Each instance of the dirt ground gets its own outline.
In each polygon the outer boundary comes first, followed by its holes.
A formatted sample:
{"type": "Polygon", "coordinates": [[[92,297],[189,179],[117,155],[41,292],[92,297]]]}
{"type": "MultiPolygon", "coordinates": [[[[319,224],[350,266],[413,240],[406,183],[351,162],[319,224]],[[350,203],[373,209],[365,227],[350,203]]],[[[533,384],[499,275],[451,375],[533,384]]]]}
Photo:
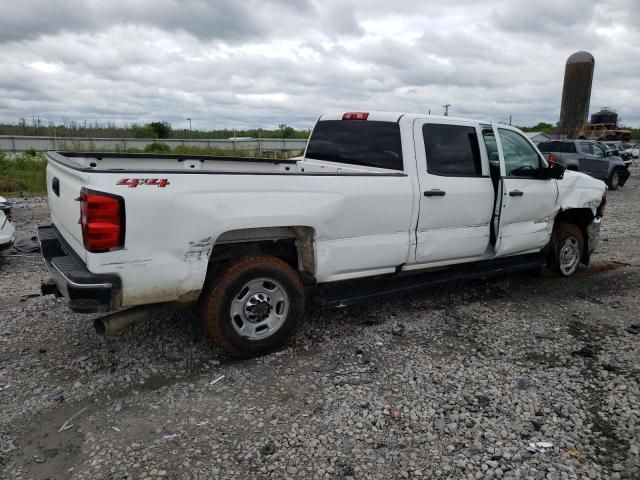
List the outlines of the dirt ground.
{"type": "MultiPolygon", "coordinates": [[[[626,187],[610,193],[600,246],[590,267],[582,267],[574,277],[565,280],[548,273],[535,272],[452,286],[338,310],[310,309],[305,326],[283,350],[262,358],[240,361],[224,357],[209,343],[192,310],[163,316],[106,340],[94,334],[92,316],[72,313],[62,299],[39,296],[39,282],[48,275],[38,254],[0,253],[0,479],[266,478],[470,478],[568,478],[640,479],[640,336],[631,325],[640,323],[640,169],[635,168],[626,187]]],[[[45,199],[13,200],[18,239],[32,236],[37,225],[49,222],[45,199]]]]}

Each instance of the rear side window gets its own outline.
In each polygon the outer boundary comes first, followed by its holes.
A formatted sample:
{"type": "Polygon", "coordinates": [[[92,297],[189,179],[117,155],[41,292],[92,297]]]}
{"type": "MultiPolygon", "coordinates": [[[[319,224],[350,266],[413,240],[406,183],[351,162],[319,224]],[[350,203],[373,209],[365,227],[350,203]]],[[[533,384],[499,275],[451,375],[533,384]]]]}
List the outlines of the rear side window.
{"type": "Polygon", "coordinates": [[[306,158],[389,169],[403,171],[402,151],[399,124],[392,122],[349,120],[329,120],[318,122],[313,131],[306,152],[306,158]]]}
{"type": "Polygon", "coordinates": [[[437,175],[452,176],[482,176],[482,171],[478,139],[475,127],[437,124],[425,124],[422,129],[425,146],[428,173],[437,175]]]}

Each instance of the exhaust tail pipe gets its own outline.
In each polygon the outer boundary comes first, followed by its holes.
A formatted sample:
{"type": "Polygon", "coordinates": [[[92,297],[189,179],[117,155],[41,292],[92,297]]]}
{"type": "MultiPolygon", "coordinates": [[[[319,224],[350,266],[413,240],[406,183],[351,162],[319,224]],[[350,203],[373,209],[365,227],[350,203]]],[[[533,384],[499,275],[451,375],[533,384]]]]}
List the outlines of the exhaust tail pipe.
{"type": "Polygon", "coordinates": [[[61,297],[62,295],[59,290],[53,278],[49,278],[45,280],[41,280],[41,293],[43,296],[50,295],[54,295],[57,297],[61,297]]]}
{"type": "Polygon", "coordinates": [[[111,314],[94,320],[94,326],[97,334],[101,336],[108,336],[115,335],[124,331],[141,321],[150,318],[154,309],[147,306],[140,306],[111,314]]]}
{"type": "Polygon", "coordinates": [[[145,305],[134,307],[120,311],[98,318],[94,320],[94,326],[97,334],[101,336],[111,336],[123,332],[139,322],[153,317],[161,313],[173,311],[180,308],[184,308],[185,304],[176,302],[168,302],[168,303],[145,305]]]}

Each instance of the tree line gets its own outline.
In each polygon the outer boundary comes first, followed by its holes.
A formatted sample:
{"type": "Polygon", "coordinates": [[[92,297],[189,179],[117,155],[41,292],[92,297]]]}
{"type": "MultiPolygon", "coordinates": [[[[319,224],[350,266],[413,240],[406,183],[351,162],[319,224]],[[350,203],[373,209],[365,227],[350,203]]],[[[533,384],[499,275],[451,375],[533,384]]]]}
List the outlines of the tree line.
{"type": "Polygon", "coordinates": [[[226,139],[236,137],[269,138],[292,138],[307,139],[310,133],[310,129],[298,130],[284,123],[273,129],[263,129],[259,128],[247,129],[227,129],[193,130],[186,128],[175,129],[169,122],[160,121],[143,124],[132,123],[119,125],[113,122],[82,122],[70,121],[62,123],[46,122],[42,121],[37,117],[28,122],[22,118],[17,124],[5,123],[0,123],[0,135],[70,137],[105,138],[145,138],[168,139],[174,138],[215,139],[226,139]]]}
{"type": "MultiPolygon", "coordinates": [[[[176,129],[169,122],[159,121],[142,124],[135,123],[118,125],[113,122],[82,122],[70,121],[62,123],[45,122],[36,117],[28,122],[22,118],[17,124],[0,123],[0,135],[11,135],[67,137],[106,138],[145,138],[168,139],[176,138],[213,139],[227,139],[237,137],[266,138],[282,138],[305,139],[311,134],[309,129],[298,130],[284,123],[273,129],[227,129],[193,130],[185,128],[176,129]]],[[[542,122],[530,127],[524,126],[517,127],[526,132],[534,132],[552,133],[556,127],[550,123],[542,122]]],[[[640,128],[630,128],[633,140],[640,140],[640,128]]]]}

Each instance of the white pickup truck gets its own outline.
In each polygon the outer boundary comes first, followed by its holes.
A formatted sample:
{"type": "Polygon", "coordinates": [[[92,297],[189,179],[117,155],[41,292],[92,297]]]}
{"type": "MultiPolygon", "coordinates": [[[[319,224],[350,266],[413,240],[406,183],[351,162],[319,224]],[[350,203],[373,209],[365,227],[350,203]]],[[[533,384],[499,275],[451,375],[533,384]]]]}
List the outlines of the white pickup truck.
{"type": "Polygon", "coordinates": [[[141,305],[170,306],[198,302],[200,319],[211,338],[232,355],[243,356],[261,355],[283,343],[303,320],[305,304],[312,298],[325,305],[346,305],[379,295],[418,289],[453,279],[477,278],[548,264],[565,277],[574,273],[580,262],[587,264],[597,243],[606,197],[604,182],[548,163],[523,133],[510,126],[466,119],[415,114],[350,112],[320,116],[302,157],[290,160],[246,159],[203,156],[48,152],[47,182],[52,224],[38,229],[43,255],[53,278],[42,283],[43,293],[65,294],[74,310],[86,312],[116,312],[97,322],[97,328],[108,333],[120,330],[147,310],[141,305]]]}

